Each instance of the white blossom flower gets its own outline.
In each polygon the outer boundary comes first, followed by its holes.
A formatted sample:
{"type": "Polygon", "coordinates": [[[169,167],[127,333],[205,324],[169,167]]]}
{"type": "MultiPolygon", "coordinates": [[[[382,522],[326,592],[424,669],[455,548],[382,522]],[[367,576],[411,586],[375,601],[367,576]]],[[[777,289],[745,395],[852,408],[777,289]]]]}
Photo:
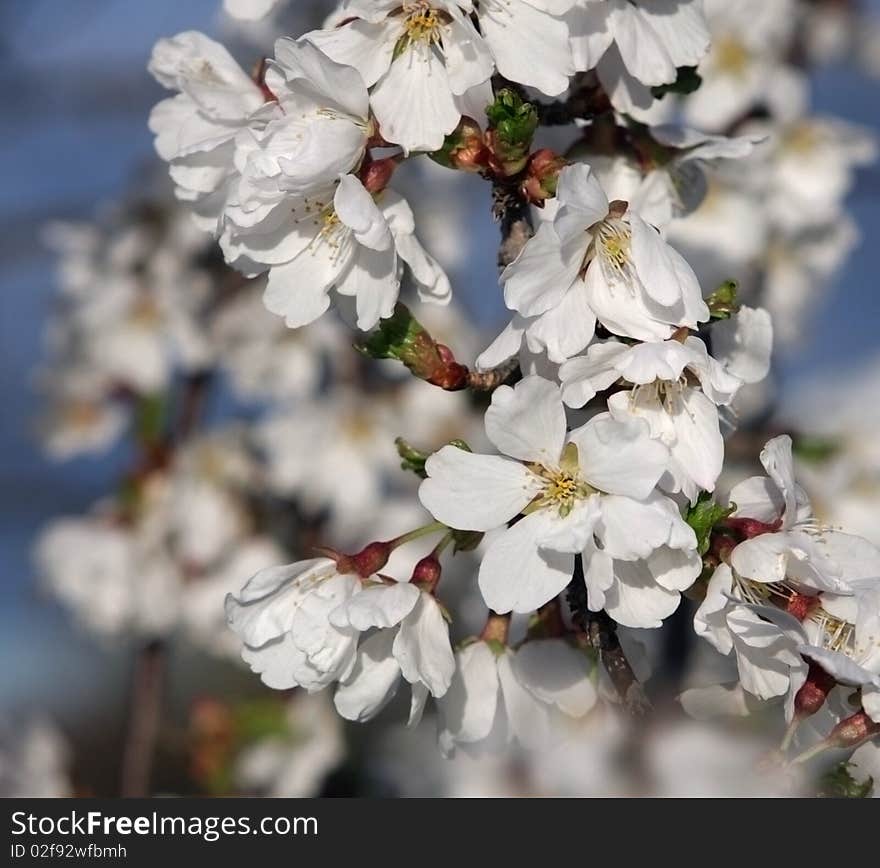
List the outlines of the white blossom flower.
{"type": "Polygon", "coordinates": [[[69,746],[55,725],[47,719],[37,716],[20,719],[4,716],[0,720],[0,798],[69,798],[74,794],[68,771],[70,756],[69,746]]]}
{"type": "Polygon", "coordinates": [[[330,613],[362,589],[357,575],[339,573],[334,562],[327,558],[318,558],[262,570],[252,577],[236,597],[231,594],[226,597],[226,611],[229,625],[243,642],[242,657],[265,684],[276,689],[287,689],[300,685],[313,692],[348,676],[355,666],[359,632],[354,628],[337,629],[329,620],[330,613]]]}
{"type": "Polygon", "coordinates": [[[170,163],[170,172],[178,198],[191,203],[194,215],[202,228],[214,231],[224,204],[227,184],[236,175],[233,159],[235,137],[246,125],[250,116],[266,101],[259,86],[239,66],[224,47],[197,31],[187,31],[172,38],[159,40],[152,53],[149,69],[159,83],[181,93],[157,104],[150,116],[150,128],[156,136],[155,145],[159,156],[170,163]]]}
{"type": "Polygon", "coordinates": [[[767,375],[773,330],[766,311],[743,308],[740,314],[717,332],[728,341],[727,351],[736,351],[736,356],[712,358],[699,338],[690,335],[682,342],[671,340],[629,346],[614,339],[592,343],[585,355],[567,361],[559,370],[565,404],[580,408],[602,390],[621,380],[632,385],[632,389],[617,391],[608,398],[608,409],[614,418],[622,420],[631,417],[644,418],[653,436],[670,449],[669,479],[661,479],[661,487],[672,492],[681,491],[694,503],[700,490],[712,491],[721,471],[724,452],[717,407],[729,405],[744,382],[757,382],[767,375]]]}
{"type": "Polygon", "coordinates": [[[609,201],[588,165],[576,164],[561,170],[557,191],[559,207],[552,223],[542,223],[514,262],[502,274],[506,305],[518,313],[507,328],[478,359],[478,367],[492,367],[517,353],[523,340],[533,353],[545,348],[551,362],[562,362],[581,351],[592,339],[597,321],[613,333],[642,340],[665,340],[680,326],[695,327],[710,316],[695,275],[683,258],[624,201],[609,201]]]}
{"type": "Polygon", "coordinates": [[[760,104],[775,117],[790,117],[801,111],[805,82],[804,76],[786,63],[786,53],[797,19],[795,0],[779,0],[773,3],[765,3],[760,0],[740,0],[736,4],[724,0],[707,0],[706,11],[711,33],[711,47],[697,68],[702,80],[700,88],[685,99],[683,116],[689,125],[708,131],[720,131],[744,117],[755,104],[760,104]]]}
{"type": "Polygon", "coordinates": [[[372,328],[381,318],[390,316],[397,301],[403,264],[408,264],[423,299],[446,304],[451,296],[450,283],[436,261],[425,252],[414,235],[414,218],[407,202],[388,188],[374,198],[353,175],[341,175],[337,184],[307,199],[289,199],[286,208],[274,210],[269,220],[247,231],[227,225],[220,243],[229,262],[246,271],[259,271],[271,267],[263,300],[270,311],[284,317],[290,327],[304,326],[320,317],[330,307],[331,295],[362,331],[372,328]]]}
{"type": "Polygon", "coordinates": [[[764,700],[789,691],[791,671],[806,672],[796,641],[780,627],[760,615],[753,606],[773,605],[827,628],[832,623],[840,627],[846,619],[840,617],[845,598],[852,594],[855,584],[880,572],[880,552],[865,539],[817,526],[804,491],[794,482],[790,438],[782,435],[768,442],[760,457],[769,476],[749,478],[732,489],[729,498],[737,507],[732,519],[745,522],[745,539],[734,545],[726,561],[717,568],[709,583],[705,598],[695,617],[695,630],[726,656],[735,650],[742,687],[764,700]]]}
{"type": "Polygon", "coordinates": [[[369,98],[367,89],[356,69],[336,63],[308,42],[280,38],[275,45],[275,57],[268,62],[264,77],[266,86],[274,98],[236,138],[235,164],[241,175],[233,186],[225,211],[225,218],[245,230],[272,218],[274,209],[284,209],[292,196],[301,197],[324,190],[341,175],[356,170],[364,157],[372,126],[369,117],[369,98]]]}
{"type": "Polygon", "coordinates": [[[147,636],[164,635],[173,628],[178,615],[177,608],[182,578],[178,567],[164,550],[156,546],[151,530],[143,529],[137,532],[99,516],[57,519],[43,531],[37,543],[35,557],[42,582],[88,629],[100,635],[108,636],[134,632],[147,636]]]}
{"type": "Polygon", "coordinates": [[[571,51],[569,28],[560,16],[573,6],[575,0],[481,0],[476,8],[481,33],[491,51],[500,74],[509,80],[533,87],[550,96],[555,96],[568,89],[569,79],[575,72],[571,51]]]}
{"type": "Polygon", "coordinates": [[[644,220],[657,227],[665,227],[673,218],[683,216],[695,210],[708,194],[708,183],[705,170],[723,161],[741,159],[750,155],[755,147],[762,139],[758,135],[730,137],[709,135],[689,128],[670,125],[658,125],[650,129],[651,137],[665,147],[674,149],[674,157],[648,171],[637,193],[638,200],[637,209],[644,220]]]}
{"type": "Polygon", "coordinates": [[[700,0],[578,0],[566,19],[569,24],[575,67],[580,70],[595,69],[600,82],[617,111],[642,118],[655,101],[650,87],[675,82],[678,67],[697,65],[709,47],[709,35],[700,0]]]}
{"type": "Polygon", "coordinates": [[[523,517],[490,542],[481,564],[478,583],[488,606],[498,612],[529,612],[546,603],[566,587],[573,573],[575,553],[582,553],[591,609],[605,609],[621,623],[634,626],[655,626],[678,605],[680,591],[692,583],[700,569],[694,535],[673,502],[654,491],[669,459],[666,447],[649,437],[647,425],[639,419],[620,422],[603,413],[566,436],[566,417],[558,385],[531,375],[515,386],[496,389],[485,419],[488,438],[508,457],[474,454],[450,445],[429,457],[419,495],[424,506],[441,522],[460,529],[488,531],[501,527],[523,512],[523,517]]]}
{"type": "Polygon", "coordinates": [[[409,725],[416,725],[420,719],[428,693],[438,698],[448,691],[454,668],[454,659],[444,612],[433,595],[409,583],[396,582],[366,584],[361,592],[343,604],[330,615],[331,623],[340,628],[363,631],[378,628],[360,644],[356,664],[347,678],[343,680],[336,692],[334,702],[339,713],[347,719],[363,721],[373,718],[394,696],[402,679],[413,686],[409,725]]]}
{"type": "Polygon", "coordinates": [[[479,87],[484,107],[492,101],[487,83],[494,68],[492,54],[468,17],[473,8],[469,0],[351,0],[344,9],[352,19],[333,29],[313,31],[305,36],[335,61],[356,67],[371,90],[371,104],[384,140],[400,145],[406,151],[435,151],[441,147],[445,137],[455,129],[462,114],[475,114],[466,110],[469,91],[479,87]]]}
{"type": "Polygon", "coordinates": [[[853,187],[857,168],[874,163],[878,154],[876,136],[868,129],[833,118],[811,116],[797,119],[789,123],[751,122],[746,128],[752,136],[764,135],[764,142],[756,147],[754,155],[746,164],[748,181],[762,198],[762,202],[773,225],[789,235],[814,227],[823,228],[845,218],[845,199],[853,187]]]}
{"type": "Polygon", "coordinates": [[[358,524],[373,510],[382,497],[384,474],[400,463],[393,442],[400,431],[393,421],[388,405],[340,386],[331,396],[297,404],[294,408],[272,414],[256,426],[254,440],[265,456],[268,489],[276,494],[296,498],[308,513],[315,515],[328,509],[331,529],[338,533],[358,524]]]}
{"type": "Polygon", "coordinates": [[[224,0],[224,11],[231,16],[237,19],[245,21],[256,21],[270,14],[280,2],[286,2],[286,0],[224,0]]]}
{"type": "Polygon", "coordinates": [[[470,753],[484,749],[502,749],[514,738],[526,748],[545,748],[564,734],[558,720],[562,715],[577,718],[585,716],[597,702],[597,692],[590,677],[591,665],[585,654],[562,639],[539,639],[527,641],[515,650],[482,640],[473,641],[457,652],[455,674],[448,692],[438,704],[440,713],[439,743],[444,755],[451,756],[458,746],[470,753]]]}
{"type": "Polygon", "coordinates": [[[363,580],[356,575],[340,573],[332,559],[322,558],[261,570],[245,585],[238,597],[228,595],[226,605],[229,624],[244,642],[243,658],[267,685],[283,690],[298,684],[313,692],[339,680],[336,705],[343,716],[362,721],[374,716],[393,696],[401,676],[413,686],[413,719],[418,720],[429,692],[438,697],[447,691],[454,667],[446,620],[434,596],[409,583],[389,583],[376,576],[363,580]],[[358,648],[361,633],[377,628],[358,648]]]}

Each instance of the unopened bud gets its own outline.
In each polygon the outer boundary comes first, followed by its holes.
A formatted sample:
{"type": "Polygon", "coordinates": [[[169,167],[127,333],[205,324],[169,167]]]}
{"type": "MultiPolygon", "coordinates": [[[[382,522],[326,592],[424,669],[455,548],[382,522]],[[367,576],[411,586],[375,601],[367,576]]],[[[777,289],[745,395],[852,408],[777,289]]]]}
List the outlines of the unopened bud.
{"type": "Polygon", "coordinates": [[[329,547],[317,547],[316,551],[336,562],[337,571],[341,574],[353,574],[363,578],[368,578],[374,575],[386,565],[394,547],[391,542],[376,541],[369,544],[358,553],[351,555],[339,553],[329,547]]]}
{"type": "Polygon", "coordinates": [[[435,553],[432,552],[420,560],[415,566],[410,580],[412,584],[428,593],[433,593],[440,579],[442,568],[439,560],[435,553]]]}
{"type": "Polygon", "coordinates": [[[491,156],[485,142],[482,130],[476,121],[464,115],[454,131],[447,136],[441,149],[430,154],[431,158],[445,167],[466,172],[478,173],[486,168],[491,156]]]}
{"type": "Polygon", "coordinates": [[[872,738],[880,733],[880,722],[873,721],[864,710],[862,710],[838,723],[832,730],[827,739],[834,747],[843,748],[855,748],[865,741],[872,738]]]}
{"type": "Polygon", "coordinates": [[[526,169],[526,176],[521,185],[522,193],[529,202],[536,205],[542,205],[547,198],[555,197],[559,173],[567,165],[567,161],[550,149],[540,149],[530,156],[526,169]]]}
{"type": "Polygon", "coordinates": [[[372,358],[391,358],[402,362],[416,377],[450,391],[465,389],[468,384],[468,368],[456,362],[450,348],[436,342],[427,331],[412,315],[405,305],[397,304],[392,317],[380,321],[378,328],[356,347],[359,351],[372,358]]]}
{"type": "Polygon", "coordinates": [[[365,161],[358,174],[363,186],[369,193],[374,194],[381,192],[386,188],[397,166],[397,160],[393,157],[374,160],[368,157],[365,161]]]}
{"type": "Polygon", "coordinates": [[[811,716],[819,711],[824,704],[830,691],[835,687],[837,681],[815,662],[810,662],[807,679],[796,695],[794,702],[794,710],[796,718],[803,718],[811,716]]]}

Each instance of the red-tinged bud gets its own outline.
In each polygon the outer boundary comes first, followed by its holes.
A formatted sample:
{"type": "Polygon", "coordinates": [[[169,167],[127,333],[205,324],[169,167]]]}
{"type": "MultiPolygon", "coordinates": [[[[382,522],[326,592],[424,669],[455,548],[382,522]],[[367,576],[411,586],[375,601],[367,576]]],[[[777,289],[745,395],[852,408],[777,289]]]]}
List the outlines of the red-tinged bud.
{"type": "Polygon", "coordinates": [[[782,519],[780,518],[771,523],[762,522],[756,519],[748,518],[728,518],[724,520],[723,525],[727,528],[736,532],[741,535],[743,539],[750,539],[768,533],[773,533],[779,530],[782,525],[782,519]]]}
{"type": "Polygon", "coordinates": [[[391,542],[371,542],[361,551],[353,555],[341,554],[328,547],[315,547],[317,552],[335,561],[337,569],[340,574],[355,574],[362,578],[368,578],[374,575],[386,565],[394,546],[391,542]]]}
{"type": "Polygon", "coordinates": [[[817,606],[819,603],[818,597],[795,593],[788,599],[784,610],[789,613],[799,621],[803,622],[817,606]]]}
{"type": "Polygon", "coordinates": [[[380,193],[386,188],[397,166],[397,160],[393,157],[374,160],[368,157],[364,162],[358,174],[361,181],[366,190],[372,194],[380,193]]]}
{"type": "Polygon", "coordinates": [[[431,158],[445,167],[466,172],[479,173],[488,167],[492,159],[492,152],[488,146],[482,130],[477,122],[465,116],[454,131],[447,136],[441,149],[431,154],[431,158]]]}
{"type": "Polygon", "coordinates": [[[810,662],[807,679],[796,695],[794,702],[795,716],[800,719],[811,716],[819,711],[824,704],[830,691],[835,687],[837,680],[814,662],[810,662]]]}
{"type": "Polygon", "coordinates": [[[440,579],[442,568],[439,560],[436,554],[432,552],[420,560],[414,567],[411,578],[411,583],[427,593],[433,594],[440,579]]]}
{"type": "Polygon", "coordinates": [[[277,101],[277,97],[271,90],[266,83],[265,78],[267,67],[267,58],[261,58],[252,69],[251,76],[260,89],[266,102],[273,102],[277,101]]]}
{"type": "Polygon", "coordinates": [[[532,204],[541,206],[547,198],[555,197],[559,173],[567,165],[567,161],[550,149],[540,149],[530,156],[526,169],[526,175],[521,185],[521,190],[525,198],[532,204]]]}
{"type": "Polygon", "coordinates": [[[842,748],[854,748],[866,741],[880,734],[880,723],[874,721],[862,710],[838,723],[830,733],[827,740],[835,747],[842,748]]]}
{"type": "Polygon", "coordinates": [[[448,391],[454,391],[466,388],[468,384],[469,371],[467,367],[458,363],[455,359],[454,355],[448,347],[436,342],[435,347],[441,363],[425,380],[448,391]]]}

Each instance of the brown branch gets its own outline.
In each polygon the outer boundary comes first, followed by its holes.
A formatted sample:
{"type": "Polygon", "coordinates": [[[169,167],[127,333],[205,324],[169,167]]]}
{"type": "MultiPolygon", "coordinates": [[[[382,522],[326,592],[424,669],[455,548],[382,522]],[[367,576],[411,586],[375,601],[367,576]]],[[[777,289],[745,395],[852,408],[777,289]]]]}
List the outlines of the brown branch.
{"type": "Polygon", "coordinates": [[[500,224],[501,238],[497,261],[499,269],[503,269],[515,260],[528,240],[532,237],[534,232],[531,220],[530,206],[518,188],[507,185],[497,184],[493,189],[493,213],[500,224]]]}
{"type": "Polygon", "coordinates": [[[165,658],[164,644],[159,640],[154,640],[142,647],[137,656],[132,682],[132,692],[129,705],[129,721],[123,757],[120,789],[122,797],[145,797],[151,794],[150,788],[153,762],[161,717],[161,713],[165,658]]]}
{"type": "Polygon", "coordinates": [[[504,384],[514,376],[519,367],[519,361],[514,358],[494,368],[484,372],[469,370],[467,377],[467,387],[476,392],[484,392],[493,391],[498,387],[504,384]]]}
{"type": "Polygon", "coordinates": [[[615,622],[605,611],[595,612],[590,611],[587,604],[587,593],[584,577],[582,559],[578,556],[575,562],[575,569],[567,590],[567,598],[575,627],[581,631],[587,644],[599,653],[599,657],[627,712],[634,717],[643,717],[650,711],[652,706],[641,684],[635,674],[620,643],[615,622]]]}
{"type": "MultiPolygon", "coordinates": [[[[160,727],[166,659],[165,643],[159,638],[148,641],[138,652],[135,661],[129,705],[129,716],[123,753],[120,789],[122,797],[145,797],[151,794],[152,771],[160,727]]],[[[156,466],[154,454],[159,455],[163,462],[169,460],[170,450],[183,444],[195,431],[200,423],[213,374],[208,370],[190,375],[182,385],[178,402],[179,408],[174,423],[174,431],[165,444],[160,436],[160,443],[147,442],[142,445],[149,470],[156,466]]]]}

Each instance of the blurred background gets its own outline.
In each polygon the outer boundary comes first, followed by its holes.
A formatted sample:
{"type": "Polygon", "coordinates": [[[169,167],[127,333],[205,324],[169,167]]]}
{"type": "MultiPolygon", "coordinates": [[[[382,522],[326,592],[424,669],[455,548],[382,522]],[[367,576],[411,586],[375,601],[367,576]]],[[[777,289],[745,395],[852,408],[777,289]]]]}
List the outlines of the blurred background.
{"type": "MultiPolygon", "coordinates": [[[[192,28],[225,42],[245,69],[270,50],[274,33],[299,33],[318,25],[333,4],[298,0],[285,18],[246,26],[229,20],[216,0],[76,0],[11,0],[0,5],[0,77],[3,183],[0,193],[0,383],[4,404],[0,420],[0,652],[0,691],[7,751],[32,751],[65,780],[57,786],[83,795],[116,793],[135,658],[143,640],[133,634],[95,635],[47,592],[34,571],[34,546],[41,530],[58,517],[85,513],[129,472],[132,444],[121,438],[101,451],[64,461],[51,459],[38,435],[47,400],[35,373],[48,355],[47,323],[59,293],[59,253],[50,245],[52,221],[103,221],[120,200],[145,198],[170,202],[165,169],[155,156],[146,117],[164,92],[145,71],[155,40],[192,28]],[[22,720],[52,721],[25,746],[19,743],[22,720]]],[[[797,338],[776,349],[773,390],[786,398],[773,409],[771,427],[821,428],[829,407],[875,419],[880,401],[880,311],[876,290],[880,231],[880,169],[876,161],[855,169],[845,204],[862,237],[821,290],[809,315],[797,324],[797,338]]],[[[183,636],[168,645],[162,735],[154,783],[156,792],[272,791],[265,765],[277,770],[281,761],[270,749],[251,757],[246,786],[195,773],[179,757],[223,753],[235,725],[256,736],[284,730],[283,713],[249,672],[183,636]],[[250,704],[233,712],[212,698],[234,696],[250,704]]],[[[453,784],[432,749],[433,731],[402,735],[385,724],[371,735],[360,727],[346,751],[340,745],[341,724],[321,706],[298,711],[301,729],[325,734],[319,750],[292,776],[314,792],[438,794],[488,792],[487,772],[463,768],[453,784]],[[354,759],[369,739],[384,772],[354,759]]],[[[475,180],[449,176],[441,186],[432,168],[409,172],[400,183],[411,194],[423,240],[449,269],[462,313],[492,337],[505,321],[494,268],[497,233],[489,215],[488,191],[475,180]],[[443,236],[444,221],[461,229],[466,218],[468,229],[443,236]]],[[[812,114],[831,114],[880,135],[880,96],[875,59],[830,51],[809,63],[812,114]]],[[[221,388],[204,411],[209,420],[254,417],[254,403],[238,404],[221,388]]],[[[602,780],[600,750],[580,757],[581,780],[602,780]]],[[[517,791],[520,769],[497,766],[496,791],[517,791]]],[[[560,762],[548,792],[577,792],[560,762]]],[[[682,737],[659,762],[675,765],[694,744],[682,737]]],[[[861,3],[863,13],[880,15],[880,1],[861,3]]],[[[533,772],[526,790],[538,787],[533,772]]],[[[816,430],[825,439],[835,432],[816,430]]]]}

